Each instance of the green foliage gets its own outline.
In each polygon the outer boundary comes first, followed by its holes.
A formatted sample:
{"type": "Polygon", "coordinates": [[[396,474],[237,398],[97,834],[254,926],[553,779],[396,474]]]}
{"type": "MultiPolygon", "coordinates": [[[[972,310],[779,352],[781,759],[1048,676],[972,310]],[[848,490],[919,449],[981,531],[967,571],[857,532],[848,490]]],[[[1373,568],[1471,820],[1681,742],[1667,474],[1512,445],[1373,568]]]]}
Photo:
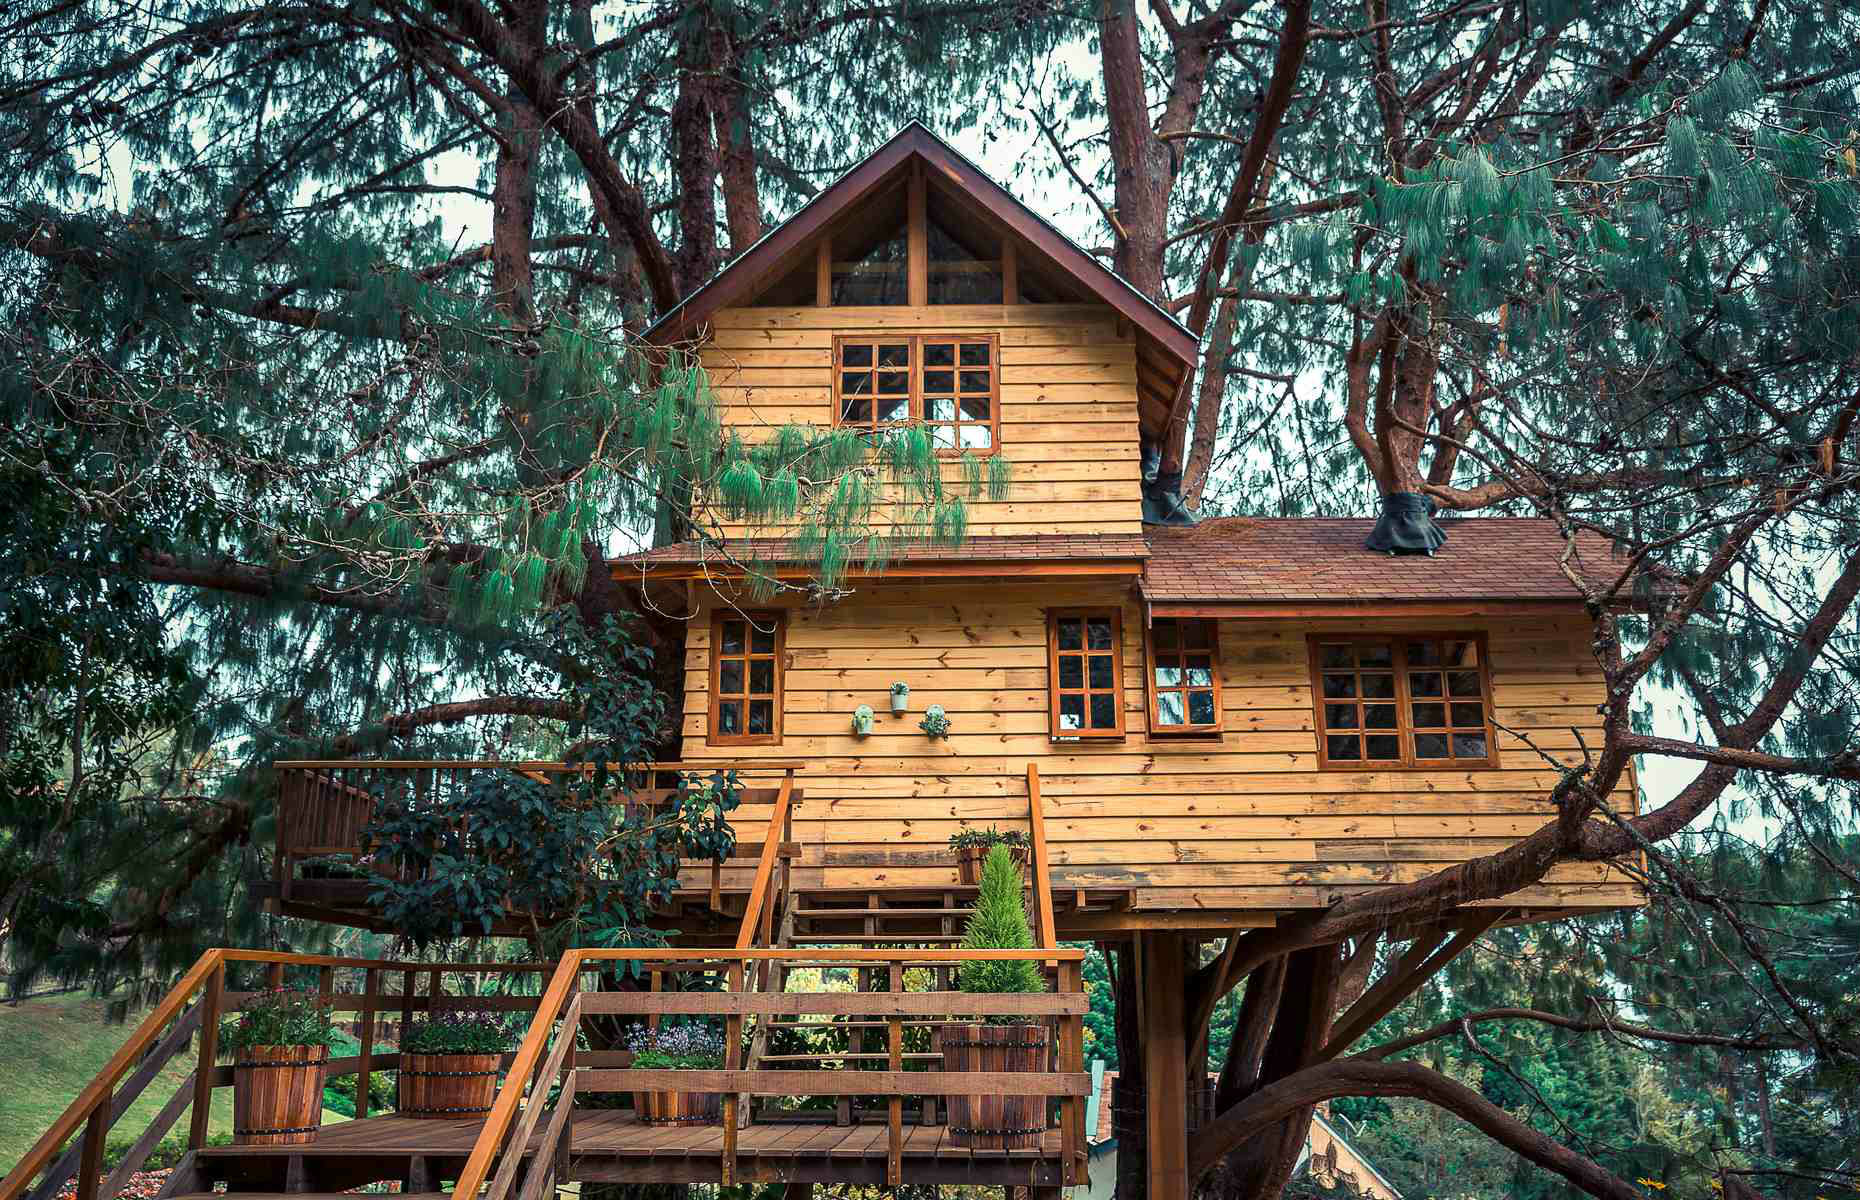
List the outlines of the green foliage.
{"type": "MultiPolygon", "coordinates": [[[[965,927],[962,945],[964,949],[1032,950],[1033,938],[1024,906],[1022,871],[1007,846],[996,844],[985,856],[977,901],[965,927]]],[[[1045,991],[1045,982],[1037,962],[1031,959],[1006,959],[964,962],[959,970],[958,984],[963,992],[979,994],[1031,993],[1045,991]]],[[[990,1024],[1025,1024],[1026,1018],[996,1016],[985,1018],[990,1024]]]]}
{"type": "Polygon", "coordinates": [[[452,1013],[435,1015],[414,1023],[401,1039],[400,1048],[403,1052],[427,1054],[469,1054],[500,1053],[510,1048],[513,1038],[507,1021],[487,1014],[452,1013]]]}
{"type": "Polygon", "coordinates": [[[262,1046],[334,1046],[340,1036],[330,1002],[313,993],[286,988],[275,988],[259,992],[251,998],[237,1016],[222,1024],[219,1039],[223,1053],[232,1054],[262,1046]]]}
{"type": "Polygon", "coordinates": [[[633,1026],[626,1036],[625,1045],[634,1055],[631,1066],[636,1069],[718,1069],[724,1064],[726,1052],[726,1039],[714,1025],[699,1021],[685,1021],[676,1023],[663,1023],[656,1028],[644,1025],[633,1026]]]}
{"type": "Polygon", "coordinates": [[[1026,850],[1029,844],[1026,833],[1018,830],[1002,831],[992,825],[986,829],[964,828],[951,835],[947,842],[953,851],[976,847],[991,847],[999,845],[1026,850]]]}
{"type": "Polygon", "coordinates": [[[726,817],[737,803],[741,786],[734,772],[719,772],[707,778],[682,773],[670,798],[661,807],[626,803],[642,781],[614,765],[650,761],[665,705],[647,672],[651,659],[611,617],[596,639],[576,620],[564,617],[551,624],[551,644],[581,699],[571,733],[586,769],[539,779],[502,769],[473,772],[456,795],[425,795],[406,783],[383,784],[363,844],[368,853],[396,870],[380,877],[371,898],[391,926],[418,944],[499,930],[519,932],[541,954],[572,947],[661,944],[664,936],[650,926],[654,910],[672,895],[681,861],[728,857],[736,843],[726,817]]]}

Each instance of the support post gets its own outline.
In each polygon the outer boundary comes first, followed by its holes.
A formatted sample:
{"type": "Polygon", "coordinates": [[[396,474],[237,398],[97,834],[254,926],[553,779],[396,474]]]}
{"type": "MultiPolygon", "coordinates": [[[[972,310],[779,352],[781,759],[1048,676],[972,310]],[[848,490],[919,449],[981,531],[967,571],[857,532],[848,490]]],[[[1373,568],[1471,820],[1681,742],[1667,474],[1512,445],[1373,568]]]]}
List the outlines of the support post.
{"type": "Polygon", "coordinates": [[[1166,931],[1140,933],[1138,949],[1139,983],[1142,1000],[1143,1056],[1146,1102],[1147,1175],[1146,1200],[1188,1200],[1186,1117],[1188,1105],[1188,1079],[1184,944],[1181,935],[1166,931]]]}
{"type": "Polygon", "coordinates": [[[83,1137],[78,1182],[74,1200],[100,1200],[99,1191],[112,1097],[107,1091],[99,1100],[86,1123],[83,1137]]]}
{"type": "MultiPolygon", "coordinates": [[[[732,1091],[724,1093],[722,1104],[723,1141],[720,1169],[720,1185],[729,1186],[736,1182],[739,1094],[732,1091]]],[[[726,1019],[725,1070],[736,1071],[742,1068],[742,1015],[732,1012],[726,1019]]],[[[728,972],[729,989],[732,994],[739,997],[743,994],[746,974],[744,960],[739,959],[731,963],[728,972]]]]}
{"type": "Polygon", "coordinates": [[[356,1085],[356,1120],[366,1119],[369,1115],[369,1096],[376,1027],[376,1011],[379,999],[380,973],[378,968],[370,967],[364,971],[363,1005],[359,1033],[359,1060],[356,1085]]]}
{"type": "Polygon", "coordinates": [[[223,960],[214,966],[205,983],[201,1002],[198,1061],[194,1079],[194,1095],[190,1121],[189,1148],[197,1150],[205,1146],[209,1129],[214,1071],[218,1050],[217,1044],[225,981],[225,966],[223,960]]]}
{"type": "Polygon", "coordinates": [[[912,162],[907,187],[907,303],[914,307],[922,307],[929,304],[928,287],[928,263],[926,181],[921,161],[912,162]]]}
{"type": "MultiPolygon", "coordinates": [[[[887,1100],[887,1148],[886,1187],[895,1188],[901,1184],[902,1120],[902,1097],[893,1093],[887,1100]]],[[[903,1025],[901,1015],[893,1014],[888,1017],[888,1070],[895,1074],[902,1072],[903,1025]]],[[[902,962],[894,961],[889,964],[888,979],[889,991],[895,994],[904,992],[904,968],[902,962]]]]}

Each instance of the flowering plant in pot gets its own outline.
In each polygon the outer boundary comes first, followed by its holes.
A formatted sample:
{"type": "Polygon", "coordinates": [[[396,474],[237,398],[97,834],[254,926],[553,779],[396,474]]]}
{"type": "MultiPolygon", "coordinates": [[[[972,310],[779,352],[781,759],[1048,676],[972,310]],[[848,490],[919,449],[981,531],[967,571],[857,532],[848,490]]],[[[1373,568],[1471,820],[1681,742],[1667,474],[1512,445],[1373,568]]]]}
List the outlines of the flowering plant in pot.
{"type": "MultiPolygon", "coordinates": [[[[946,1071],[1030,1072],[1046,1069],[1050,1031],[1039,1017],[993,1015],[971,1024],[944,1026],[939,1032],[938,1048],[946,1071]]],[[[979,895],[965,930],[963,949],[1032,950],[1034,942],[1022,899],[1022,876],[1008,845],[990,846],[984,859],[979,895]]],[[[1045,1097],[1005,1095],[956,1095],[949,1097],[949,1129],[958,1146],[987,1149],[1035,1148],[1047,1125],[1045,1097]]],[[[1045,992],[1046,980],[1038,963],[1031,959],[970,960],[961,966],[957,983],[964,993],[992,995],[1045,992]]]]}
{"type": "MultiPolygon", "coordinates": [[[[626,1045],[633,1054],[631,1068],[638,1070],[721,1070],[725,1060],[725,1036],[707,1024],[693,1022],[673,1025],[636,1026],[627,1034],[626,1045]]],[[[634,1108],[639,1121],[650,1124],[708,1124],[720,1121],[722,1093],[655,1089],[633,1091],[634,1108]]]]}
{"type": "Polygon", "coordinates": [[[505,1022],[486,1014],[436,1014],[411,1025],[402,1038],[398,1084],[398,1110],[403,1116],[431,1119],[466,1119],[488,1113],[494,1102],[502,1053],[510,1047],[511,1035],[505,1022]]]}
{"type": "Polygon", "coordinates": [[[1029,858],[1029,844],[1027,835],[1017,830],[1002,831],[992,826],[987,829],[965,828],[949,837],[949,846],[956,855],[960,884],[964,886],[977,886],[980,881],[983,860],[990,848],[997,845],[1007,847],[1017,865],[1024,870],[1029,858]]]}
{"type": "Polygon", "coordinates": [[[331,1047],[338,1035],[328,999],[303,991],[276,987],[253,995],[237,1016],[221,1025],[219,1043],[233,1059],[234,1103],[233,1122],[236,1145],[289,1145],[313,1142],[321,1120],[324,1077],[331,1047]]]}

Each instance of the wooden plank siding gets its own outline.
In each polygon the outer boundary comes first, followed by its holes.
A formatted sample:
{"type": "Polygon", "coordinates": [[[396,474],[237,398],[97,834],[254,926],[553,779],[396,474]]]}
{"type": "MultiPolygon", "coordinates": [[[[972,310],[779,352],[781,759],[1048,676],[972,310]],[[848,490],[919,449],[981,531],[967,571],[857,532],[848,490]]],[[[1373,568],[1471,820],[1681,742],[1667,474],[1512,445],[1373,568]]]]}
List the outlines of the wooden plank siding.
{"type": "MultiPolygon", "coordinates": [[[[1346,892],[1425,877],[1440,866],[1499,849],[1551,819],[1546,798],[1558,775],[1537,753],[1579,762],[1578,728],[1594,747],[1602,686],[1580,613],[1479,620],[1443,630],[1441,620],[1224,619],[1218,624],[1224,731],[1217,739],[1148,736],[1141,606],[1126,589],[1108,583],[872,584],[837,605],[788,609],[785,738],[757,754],[805,766],[794,808],[795,886],[809,888],[945,887],[955,878],[947,836],[969,826],[1026,827],[1026,763],[1039,762],[1055,888],[1127,888],[1141,909],[1274,908],[1322,905],[1346,892]],[[1306,637],[1310,632],[1463,631],[1487,635],[1495,717],[1531,742],[1500,732],[1498,767],[1489,769],[1318,770],[1306,637]],[[1125,739],[1102,744],[1055,742],[1048,733],[1047,607],[1121,607],[1125,739]],[[929,741],[916,726],[931,703],[943,704],[954,726],[947,740],[929,741]],[[910,684],[910,712],[892,718],[886,692],[895,679],[910,684]],[[862,702],[879,714],[869,738],[851,736],[851,713],[862,702]]],[[[1567,866],[1513,902],[1556,907],[1603,907],[1636,902],[1624,877],[1604,866],[1567,866]]],[[[686,661],[684,756],[688,761],[741,756],[706,744],[710,621],[692,621],[686,661]]],[[[760,843],[767,814],[747,808],[733,818],[740,840],[760,843]]]]}
{"type": "MultiPolygon", "coordinates": [[[[1105,305],[916,306],[730,309],[718,311],[700,355],[718,399],[722,421],[751,441],[787,424],[833,425],[833,339],[836,334],[994,333],[1000,338],[1000,453],[1011,466],[1012,483],[1006,500],[968,499],[970,534],[1139,532],[1141,512],[1136,351],[1133,337],[1105,305]]],[[[782,526],[720,522],[728,537],[780,535],[782,526]]],[[[944,469],[945,485],[963,487],[962,468],[952,461],[944,469]]]]}

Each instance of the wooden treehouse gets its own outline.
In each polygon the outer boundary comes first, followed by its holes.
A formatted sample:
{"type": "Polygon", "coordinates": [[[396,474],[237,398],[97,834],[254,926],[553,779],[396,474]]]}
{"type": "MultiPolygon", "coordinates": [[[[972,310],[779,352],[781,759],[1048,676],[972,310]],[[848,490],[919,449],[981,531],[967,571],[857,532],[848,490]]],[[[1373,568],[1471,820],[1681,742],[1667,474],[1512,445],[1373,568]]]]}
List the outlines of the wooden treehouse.
{"type": "MultiPolygon", "coordinates": [[[[1559,767],[1598,742],[1602,680],[1587,652],[1588,622],[1549,523],[1495,518],[1452,523],[1437,554],[1393,557],[1363,548],[1374,521],[1329,518],[1162,523],[1171,505],[1144,465],[1182,413],[1196,342],[1187,330],[915,124],[836,182],[651,329],[654,342],[697,350],[729,423],[750,438],[794,422],[877,431],[922,424],[954,486],[990,455],[1007,464],[1007,495],[969,500],[968,535],[957,549],[902,544],[882,572],[852,571],[839,599],[750,599],[749,573],[804,577],[782,530],[705,517],[720,538],[661,547],[615,564],[619,578],[688,614],[683,759],[658,771],[736,769],[750,788],[733,817],[741,858],[688,864],[665,918],[677,950],[576,953],[551,964],[442,966],[216,951],[203,958],[0,1189],[0,1200],[48,1200],[75,1177],[78,1200],[106,1198],[189,1109],[192,1152],[166,1193],[333,1192],[384,1179],[410,1190],[533,1200],[565,1182],[975,1183],[1050,1191],[1085,1182],[1083,992],[1076,941],[1135,944],[1146,1081],[1149,1196],[1186,1196],[1188,1056],[1198,1034],[1182,995],[1205,944],[1498,850],[1546,823],[1559,767]],[[295,1146],[207,1146],[203,1103],[232,1077],[213,1052],[216,1020],[248,999],[229,979],[309,977],[355,1019],[362,1050],[331,1073],[357,1075],[360,1115],[295,1146]],[[390,1028],[421,1012],[476,1007],[532,1014],[488,1115],[431,1122],[368,1112],[368,1075],[399,1066],[390,1028]],[[1043,995],[968,997],[951,986],[966,905],[949,837],[988,827],[1025,833],[1043,995]],[[726,1024],[727,1063],[711,1072],[637,1071],[626,1052],[576,1049],[584,1021],[703,1014],[726,1024]],[[1050,1031],[1044,1069],[1003,1076],[953,1068],[931,1034],[961,1017],[1011,1010],[1050,1031]],[[949,1131],[950,1098],[1018,1094],[1042,1097],[1046,1128],[1014,1150],[963,1147],[949,1131]],[[169,1058],[192,1052],[197,1071],[111,1174],[101,1154],[112,1125],[169,1058]],[[672,1085],[723,1096],[717,1122],[645,1126],[624,1097],[672,1085]],[[783,1030],[832,1029],[831,1050],[784,1053],[783,1030]],[[626,959],[647,987],[595,986],[626,959]],[[921,728],[932,704],[948,718],[944,737],[921,728]]],[[[441,797],[480,770],[549,775],[560,763],[281,762],[276,866],[259,890],[282,913],[369,927],[369,881],[326,864],[353,855],[384,776],[441,797]]],[[[1489,926],[1637,904],[1628,875],[1606,864],[1557,867],[1540,885],[1403,931],[1402,965],[1334,1023],[1333,1056],[1489,926]]]]}

